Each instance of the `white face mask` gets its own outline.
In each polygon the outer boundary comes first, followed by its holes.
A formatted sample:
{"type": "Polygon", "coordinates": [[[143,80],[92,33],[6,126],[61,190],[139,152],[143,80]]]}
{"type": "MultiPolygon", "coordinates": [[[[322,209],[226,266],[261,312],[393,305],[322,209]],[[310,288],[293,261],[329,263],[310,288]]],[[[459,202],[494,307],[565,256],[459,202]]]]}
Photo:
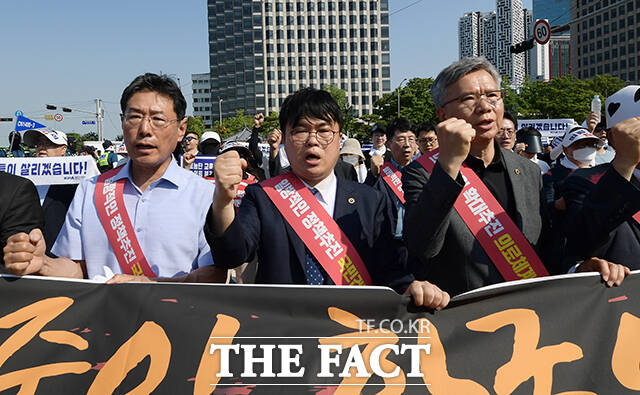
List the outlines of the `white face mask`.
{"type": "Polygon", "coordinates": [[[343,155],[342,157],[343,161],[348,163],[354,166],[358,164],[359,160],[359,157],[356,155],[343,155]]]}
{"type": "Polygon", "coordinates": [[[596,147],[586,147],[574,150],[572,154],[574,160],[578,161],[582,163],[591,163],[595,158],[597,151],[596,147]]]}

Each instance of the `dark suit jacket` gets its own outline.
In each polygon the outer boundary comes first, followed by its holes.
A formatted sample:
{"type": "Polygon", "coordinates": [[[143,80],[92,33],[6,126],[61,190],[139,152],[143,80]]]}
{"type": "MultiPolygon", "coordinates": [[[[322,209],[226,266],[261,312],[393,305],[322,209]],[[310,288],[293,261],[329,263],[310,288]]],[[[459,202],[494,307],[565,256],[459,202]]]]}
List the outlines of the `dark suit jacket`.
{"type": "MultiPolygon", "coordinates": [[[[480,287],[504,281],[502,277],[453,206],[463,188],[464,184],[460,176],[455,181],[436,163],[431,178],[419,162],[415,161],[403,169],[403,186],[406,203],[404,234],[409,250],[409,254],[420,258],[421,267],[413,271],[418,279],[425,279],[435,284],[453,296],[480,287]]],[[[514,197],[517,211],[514,221],[529,242],[535,247],[542,242],[543,227],[546,227],[547,218],[542,201],[542,183],[540,169],[535,163],[512,152],[500,148],[506,166],[514,197]]],[[[547,265],[549,272],[554,270],[547,265]]],[[[540,256],[545,263],[544,257],[540,256]]]]}
{"type": "Polygon", "coordinates": [[[11,235],[22,232],[28,233],[35,228],[43,229],[43,214],[38,195],[35,187],[31,181],[25,178],[9,174],[4,172],[0,172],[0,267],[4,268],[4,258],[2,249],[5,247],[7,240],[11,235]]]}
{"type": "Polygon", "coordinates": [[[566,227],[567,237],[565,268],[590,257],[596,257],[627,266],[633,270],[640,269],[640,224],[631,217],[640,210],[640,182],[633,176],[630,183],[616,172],[610,164],[606,163],[592,168],[580,169],[573,172],[564,183],[562,193],[567,204],[566,227]]]}
{"type": "Polygon", "coordinates": [[[57,238],[59,232],[65,220],[66,214],[70,204],[73,199],[78,184],[70,184],[68,185],[51,185],[48,191],[42,206],[44,214],[44,229],[43,233],[46,241],[46,252],[49,254],[57,238]]]}
{"type": "MultiPolygon", "coordinates": [[[[215,238],[206,224],[205,234],[211,247],[215,265],[227,268],[237,267],[257,254],[259,263],[256,279],[256,283],[273,284],[307,284],[304,272],[305,256],[305,247],[303,243],[266,194],[259,184],[247,186],[244,198],[233,222],[223,235],[215,238]]],[[[403,269],[401,242],[392,239],[389,208],[385,197],[380,193],[359,183],[348,181],[338,177],[334,218],[338,225],[347,236],[362,258],[375,284],[389,286],[398,292],[403,292],[414,278],[403,269]]],[[[207,224],[212,221],[209,217],[207,224]]]]}

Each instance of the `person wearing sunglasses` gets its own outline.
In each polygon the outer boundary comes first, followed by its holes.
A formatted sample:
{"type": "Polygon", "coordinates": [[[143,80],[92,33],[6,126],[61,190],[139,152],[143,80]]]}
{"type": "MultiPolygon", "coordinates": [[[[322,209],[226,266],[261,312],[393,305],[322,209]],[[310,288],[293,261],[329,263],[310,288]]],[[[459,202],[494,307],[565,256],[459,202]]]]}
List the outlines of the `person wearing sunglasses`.
{"type": "Polygon", "coordinates": [[[183,138],[182,142],[184,150],[183,157],[183,166],[185,169],[189,169],[193,163],[198,152],[198,144],[199,138],[198,134],[194,131],[190,131],[185,134],[184,140],[183,138]]]}

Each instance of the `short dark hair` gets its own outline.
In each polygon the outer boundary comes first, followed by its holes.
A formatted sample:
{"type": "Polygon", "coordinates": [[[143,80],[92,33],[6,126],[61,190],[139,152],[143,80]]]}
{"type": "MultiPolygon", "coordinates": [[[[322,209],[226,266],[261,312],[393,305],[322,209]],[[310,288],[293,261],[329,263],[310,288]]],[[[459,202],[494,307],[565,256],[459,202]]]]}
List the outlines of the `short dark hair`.
{"type": "Polygon", "coordinates": [[[135,78],[125,89],[122,94],[120,103],[123,115],[129,100],[135,93],[142,91],[147,91],[156,92],[170,97],[173,101],[174,110],[179,121],[185,117],[186,107],[186,101],[180,89],[174,80],[165,75],[159,75],[152,73],[146,73],[135,78]]]}
{"type": "Polygon", "coordinates": [[[390,122],[386,129],[387,140],[391,140],[398,131],[401,132],[411,131],[415,136],[416,134],[415,125],[410,121],[404,118],[396,118],[390,122]]]}
{"type": "Polygon", "coordinates": [[[372,127],[371,132],[372,136],[373,134],[374,133],[381,133],[386,135],[386,127],[382,124],[376,124],[372,127]]]}
{"type": "Polygon", "coordinates": [[[283,102],[279,116],[280,127],[282,132],[286,133],[287,124],[296,125],[301,118],[314,118],[323,120],[327,122],[337,122],[341,131],[343,122],[342,114],[338,105],[331,95],[327,91],[311,88],[303,88],[288,96],[283,102]]]}
{"type": "Polygon", "coordinates": [[[186,131],[184,135],[184,137],[187,137],[187,135],[191,134],[195,135],[198,140],[200,137],[199,133],[198,132],[194,130],[189,130],[191,131],[186,131]]]}
{"type": "Polygon", "coordinates": [[[517,129],[518,125],[517,119],[512,113],[505,111],[503,117],[511,121],[514,125],[514,129],[517,129]]]}
{"type": "Polygon", "coordinates": [[[419,136],[420,132],[427,131],[425,132],[434,131],[435,133],[436,128],[434,123],[430,122],[425,122],[418,124],[416,127],[416,135],[419,136]]]}

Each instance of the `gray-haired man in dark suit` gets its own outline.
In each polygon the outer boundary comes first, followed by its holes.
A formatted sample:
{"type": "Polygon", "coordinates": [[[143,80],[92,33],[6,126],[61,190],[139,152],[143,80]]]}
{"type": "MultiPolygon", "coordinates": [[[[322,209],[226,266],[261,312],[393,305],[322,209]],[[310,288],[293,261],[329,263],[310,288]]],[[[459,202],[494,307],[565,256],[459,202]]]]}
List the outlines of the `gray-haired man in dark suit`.
{"type": "MultiPolygon", "coordinates": [[[[453,206],[465,184],[460,174],[461,165],[466,164],[477,175],[527,240],[538,253],[548,272],[553,274],[559,271],[554,262],[544,256],[547,232],[545,208],[541,201],[542,182],[539,167],[532,162],[500,147],[494,138],[502,123],[504,107],[500,85],[501,79],[495,67],[482,57],[461,59],[442,70],[434,82],[431,90],[440,122],[436,127],[440,149],[439,156],[430,175],[420,163],[414,162],[403,170],[403,187],[406,201],[405,236],[410,253],[420,258],[420,267],[415,269],[416,277],[430,281],[453,296],[480,287],[504,281],[503,277],[469,228],[453,206]]],[[[612,275],[615,283],[620,284],[626,272],[619,266],[599,259],[592,269],[601,272],[606,282],[612,275]]]]}

